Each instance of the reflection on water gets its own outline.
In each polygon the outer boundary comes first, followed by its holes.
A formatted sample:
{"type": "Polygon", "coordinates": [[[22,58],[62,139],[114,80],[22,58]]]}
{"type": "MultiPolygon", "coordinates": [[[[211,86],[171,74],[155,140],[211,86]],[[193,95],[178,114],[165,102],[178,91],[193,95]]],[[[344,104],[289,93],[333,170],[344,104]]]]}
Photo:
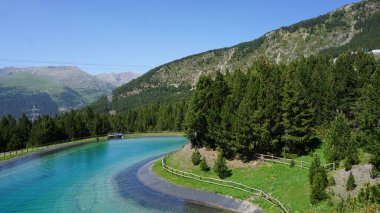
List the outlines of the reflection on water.
{"type": "Polygon", "coordinates": [[[149,158],[132,166],[125,170],[119,173],[115,178],[118,188],[120,194],[127,199],[132,199],[140,205],[153,210],[161,210],[167,212],[175,212],[198,213],[218,213],[220,212],[224,213],[232,212],[227,210],[204,205],[193,202],[187,201],[183,199],[167,195],[162,194],[154,191],[146,187],[141,183],[139,181],[136,175],[138,170],[140,167],[154,159],[155,158],[149,158]]]}
{"type": "Polygon", "coordinates": [[[105,142],[98,142],[68,149],[58,152],[41,155],[14,163],[0,166],[0,212],[125,212],[218,212],[222,210],[200,205],[151,191],[139,184],[133,172],[136,168],[131,166],[145,159],[175,150],[179,148],[186,143],[186,139],[181,137],[159,137],[155,138],[139,138],[105,142]]]}

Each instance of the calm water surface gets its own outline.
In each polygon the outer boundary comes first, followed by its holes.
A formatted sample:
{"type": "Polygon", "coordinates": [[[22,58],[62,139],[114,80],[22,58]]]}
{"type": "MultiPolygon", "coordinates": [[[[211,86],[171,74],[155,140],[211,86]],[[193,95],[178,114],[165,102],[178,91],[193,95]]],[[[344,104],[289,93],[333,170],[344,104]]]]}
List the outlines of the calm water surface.
{"type": "Polygon", "coordinates": [[[93,143],[42,156],[29,160],[18,165],[4,166],[0,167],[0,212],[208,212],[220,212],[220,210],[196,204],[150,191],[137,182],[135,177],[136,163],[148,158],[178,149],[186,143],[186,139],[181,137],[146,137],[93,143]]]}

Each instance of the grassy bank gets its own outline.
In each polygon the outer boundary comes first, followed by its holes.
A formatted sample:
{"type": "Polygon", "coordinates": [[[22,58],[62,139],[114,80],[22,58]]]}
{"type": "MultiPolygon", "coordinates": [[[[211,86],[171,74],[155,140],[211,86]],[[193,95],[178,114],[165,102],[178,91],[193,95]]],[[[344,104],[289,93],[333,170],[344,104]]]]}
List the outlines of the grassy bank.
{"type": "Polygon", "coordinates": [[[98,140],[105,140],[108,138],[104,136],[105,137],[97,137],[81,139],[63,143],[49,145],[37,147],[31,147],[27,149],[19,150],[18,149],[17,153],[14,151],[13,150],[11,155],[6,155],[0,154],[0,161],[1,161],[24,155],[36,152],[47,149],[53,148],[57,148],[59,147],[77,143],[84,142],[92,142],[98,140]]]}
{"type": "MultiPolygon", "coordinates": [[[[310,205],[310,195],[307,169],[293,168],[286,165],[260,162],[246,166],[231,167],[233,175],[227,179],[260,189],[270,194],[281,201],[287,208],[290,208],[291,212],[299,212],[312,211],[325,212],[332,211],[333,207],[327,202],[323,202],[317,206],[310,205]]],[[[193,188],[197,188],[225,195],[244,200],[250,199],[254,204],[258,205],[267,212],[275,212],[279,211],[278,209],[263,199],[254,197],[249,193],[216,185],[212,185],[194,180],[177,176],[163,170],[161,166],[161,161],[157,161],[152,169],[161,177],[175,184],[193,188]]],[[[167,158],[167,164],[171,167],[199,175],[217,178],[217,176],[212,170],[208,172],[203,172],[197,167],[192,165],[189,155],[183,150],[175,153],[167,158]]],[[[296,160],[312,161],[311,154],[308,156],[302,156],[296,160]]],[[[322,154],[320,149],[316,149],[313,153],[322,154]]],[[[214,162],[208,162],[211,167],[214,162]]]]}

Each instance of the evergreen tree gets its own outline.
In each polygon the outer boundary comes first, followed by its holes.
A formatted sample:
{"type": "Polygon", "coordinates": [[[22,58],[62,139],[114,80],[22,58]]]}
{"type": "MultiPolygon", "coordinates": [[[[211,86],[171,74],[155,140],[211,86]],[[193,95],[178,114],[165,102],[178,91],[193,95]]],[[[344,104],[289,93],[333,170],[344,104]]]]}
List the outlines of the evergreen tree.
{"type": "Polygon", "coordinates": [[[201,76],[197,84],[196,85],[196,89],[192,99],[190,102],[187,114],[185,123],[186,127],[186,135],[190,140],[193,147],[201,147],[209,143],[207,136],[208,130],[207,116],[208,100],[210,95],[209,92],[212,83],[212,79],[208,76],[201,76]]]}
{"type": "Polygon", "coordinates": [[[295,75],[294,70],[297,70],[297,67],[290,68],[286,73],[285,81],[283,91],[283,98],[282,105],[283,115],[282,113],[283,120],[282,124],[284,129],[284,133],[281,138],[284,143],[285,147],[284,152],[287,153],[288,152],[293,153],[300,154],[308,150],[313,132],[313,110],[310,102],[305,98],[305,94],[302,92],[303,88],[299,80],[295,75]]]}
{"type": "Polygon", "coordinates": [[[351,129],[343,113],[339,113],[338,115],[332,123],[328,133],[328,137],[325,146],[324,151],[325,155],[330,162],[336,162],[341,160],[350,155],[349,150],[356,150],[353,143],[353,139],[351,136],[351,129]]]}
{"type": "Polygon", "coordinates": [[[380,115],[380,101],[379,97],[380,91],[380,63],[378,63],[376,70],[372,74],[368,83],[363,87],[362,91],[362,95],[360,101],[358,101],[359,108],[358,113],[357,120],[363,133],[364,139],[366,143],[366,150],[372,154],[371,162],[376,169],[380,171],[380,115]]]}
{"type": "Polygon", "coordinates": [[[205,157],[203,157],[200,163],[200,167],[201,171],[207,172],[211,169],[210,168],[207,163],[205,157]]]}
{"type": "Polygon", "coordinates": [[[276,152],[280,147],[280,142],[282,133],[281,118],[281,91],[282,85],[280,68],[273,63],[264,58],[260,58],[257,62],[257,64],[254,68],[256,69],[255,83],[256,97],[256,108],[252,115],[252,121],[251,125],[253,130],[255,139],[257,142],[257,151],[261,153],[272,152],[276,152]]]}
{"type": "Polygon", "coordinates": [[[333,82],[335,94],[335,99],[337,102],[337,108],[343,111],[344,114],[350,119],[352,119],[356,110],[353,105],[358,99],[360,97],[361,89],[368,81],[370,77],[376,68],[375,60],[374,60],[373,56],[362,51],[358,51],[354,52],[347,52],[340,54],[335,63],[333,71],[334,75],[334,82],[333,82]]]}
{"type": "Polygon", "coordinates": [[[213,169],[215,173],[220,177],[218,178],[224,179],[232,175],[232,171],[227,167],[225,158],[224,158],[222,153],[219,153],[217,158],[214,164],[214,165],[213,169]]]}
{"type": "Polygon", "coordinates": [[[247,77],[244,73],[237,69],[230,77],[226,77],[226,81],[227,81],[229,85],[230,91],[229,95],[227,96],[223,106],[221,110],[221,122],[217,141],[217,145],[224,155],[229,158],[233,158],[236,154],[236,148],[231,142],[234,138],[234,126],[233,126],[237,112],[239,106],[245,93],[247,81],[247,77]]]}
{"type": "Polygon", "coordinates": [[[254,131],[253,126],[254,121],[252,116],[257,108],[256,97],[255,81],[256,81],[255,77],[251,73],[249,81],[247,85],[247,91],[237,110],[235,118],[233,124],[233,131],[234,147],[238,155],[243,161],[247,161],[255,157],[255,153],[257,152],[259,139],[260,137],[257,132],[254,131]]]}
{"type": "Polygon", "coordinates": [[[311,198],[310,199],[312,204],[316,204],[320,201],[325,200],[327,197],[327,195],[325,191],[325,184],[322,175],[319,173],[317,173],[313,178],[313,183],[311,186],[311,195],[310,193],[311,198]]]}
{"type": "Polygon", "coordinates": [[[310,185],[313,185],[313,181],[315,176],[318,174],[320,174],[323,183],[326,188],[328,184],[327,174],[325,169],[322,165],[321,167],[320,159],[318,155],[315,155],[311,164],[309,168],[309,181],[310,185]]]}
{"type": "Polygon", "coordinates": [[[24,148],[26,147],[27,141],[28,141],[31,129],[31,125],[32,125],[28,118],[27,118],[24,113],[19,119],[17,123],[12,132],[11,140],[9,142],[7,146],[7,149],[10,150],[14,150],[24,148]]]}
{"type": "Polygon", "coordinates": [[[350,172],[350,173],[347,180],[346,186],[346,190],[349,191],[350,191],[356,188],[356,185],[354,175],[353,177],[352,172],[350,172]]]}
{"type": "Polygon", "coordinates": [[[52,118],[48,116],[42,116],[37,119],[33,124],[31,131],[31,134],[28,143],[29,146],[38,146],[46,144],[53,142],[57,140],[56,134],[57,132],[57,128],[52,118]]]}
{"type": "Polygon", "coordinates": [[[315,204],[327,198],[327,195],[325,191],[328,185],[327,173],[324,167],[322,166],[321,165],[319,157],[315,155],[309,169],[309,179],[311,194],[311,204],[315,204]]]}
{"type": "Polygon", "coordinates": [[[195,149],[192,154],[192,155],[191,159],[194,166],[195,166],[201,163],[201,156],[200,152],[196,149],[195,149]]]}
{"type": "Polygon", "coordinates": [[[221,112],[225,99],[229,92],[227,84],[223,76],[220,72],[216,72],[215,80],[213,80],[209,89],[209,94],[206,109],[205,107],[206,115],[207,127],[208,127],[206,135],[207,137],[206,146],[210,148],[216,148],[216,144],[220,134],[221,128],[221,112]]]}

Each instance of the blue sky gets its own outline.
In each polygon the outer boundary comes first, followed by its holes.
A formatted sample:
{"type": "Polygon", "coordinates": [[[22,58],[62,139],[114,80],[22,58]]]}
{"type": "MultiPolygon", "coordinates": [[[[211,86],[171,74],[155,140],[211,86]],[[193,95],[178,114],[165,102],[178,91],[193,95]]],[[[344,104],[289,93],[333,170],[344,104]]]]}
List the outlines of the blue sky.
{"type": "Polygon", "coordinates": [[[174,0],[26,0],[1,0],[0,13],[0,67],[9,66],[29,66],[64,65],[64,62],[72,63],[91,73],[130,71],[142,73],[154,67],[188,55],[237,44],[241,42],[252,40],[269,31],[326,13],[356,0],[223,0],[190,0],[186,1],[174,0]]]}

